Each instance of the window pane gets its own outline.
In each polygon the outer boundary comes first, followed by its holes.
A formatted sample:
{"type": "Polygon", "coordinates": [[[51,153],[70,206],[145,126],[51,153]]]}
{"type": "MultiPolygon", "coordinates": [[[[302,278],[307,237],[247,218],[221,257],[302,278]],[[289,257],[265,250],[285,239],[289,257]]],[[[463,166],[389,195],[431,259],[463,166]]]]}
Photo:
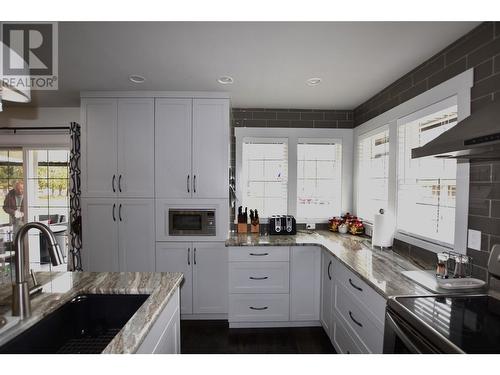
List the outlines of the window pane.
{"type": "Polygon", "coordinates": [[[283,140],[261,140],[243,141],[242,170],[242,205],[251,209],[258,209],[260,217],[264,218],[273,215],[287,213],[288,163],[287,141],[283,140]]]}
{"type": "Polygon", "coordinates": [[[69,152],[66,150],[48,150],[49,164],[49,169],[48,178],[68,178],[69,166],[69,152]]]}
{"type": "Polygon", "coordinates": [[[341,208],[341,145],[333,142],[315,143],[310,141],[299,140],[297,147],[297,217],[303,219],[325,219],[330,217],[339,215],[341,208]]]}
{"type": "Polygon", "coordinates": [[[389,132],[386,130],[360,140],[358,144],[358,203],[357,214],[364,219],[369,220],[373,220],[374,214],[381,209],[387,210],[388,198],[389,146],[389,132]]]}
{"type": "Polygon", "coordinates": [[[456,160],[431,157],[411,159],[411,149],[422,146],[456,124],[457,120],[457,106],[455,105],[446,109],[401,125],[398,129],[399,144],[398,167],[398,208],[397,213],[398,229],[426,238],[452,245],[454,241],[455,221],[456,164],[456,160]]]}

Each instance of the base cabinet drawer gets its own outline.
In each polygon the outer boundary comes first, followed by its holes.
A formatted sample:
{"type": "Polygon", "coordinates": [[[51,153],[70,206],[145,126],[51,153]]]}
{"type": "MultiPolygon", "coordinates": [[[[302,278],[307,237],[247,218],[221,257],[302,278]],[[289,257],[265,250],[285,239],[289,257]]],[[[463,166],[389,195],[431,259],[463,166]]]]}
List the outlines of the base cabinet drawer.
{"type": "Polygon", "coordinates": [[[363,280],[348,269],[337,260],[336,259],[333,263],[332,275],[335,281],[335,283],[341,285],[347,289],[351,294],[355,298],[364,305],[364,307],[372,313],[379,321],[383,325],[384,323],[386,300],[372,288],[366,284],[363,280]]]}
{"type": "Polygon", "coordinates": [[[365,306],[358,303],[348,289],[340,285],[335,285],[334,307],[333,311],[339,321],[341,319],[346,323],[346,327],[350,329],[355,337],[359,338],[360,346],[366,346],[369,352],[376,353],[382,353],[383,347],[383,327],[372,313],[366,310],[365,306]]]}
{"type": "Polygon", "coordinates": [[[229,247],[229,262],[257,262],[280,261],[289,262],[289,247],[285,246],[243,246],[239,247],[229,247]]]}
{"type": "Polygon", "coordinates": [[[289,294],[231,294],[229,298],[229,322],[261,322],[284,321],[289,321],[289,294]]]}
{"type": "Polygon", "coordinates": [[[332,321],[332,328],[333,334],[332,338],[333,344],[337,352],[341,354],[362,354],[363,351],[359,349],[355,342],[349,334],[347,329],[344,326],[339,320],[334,318],[332,321]]]}
{"type": "Polygon", "coordinates": [[[229,284],[230,293],[289,293],[289,262],[234,262],[229,264],[229,284]]]}

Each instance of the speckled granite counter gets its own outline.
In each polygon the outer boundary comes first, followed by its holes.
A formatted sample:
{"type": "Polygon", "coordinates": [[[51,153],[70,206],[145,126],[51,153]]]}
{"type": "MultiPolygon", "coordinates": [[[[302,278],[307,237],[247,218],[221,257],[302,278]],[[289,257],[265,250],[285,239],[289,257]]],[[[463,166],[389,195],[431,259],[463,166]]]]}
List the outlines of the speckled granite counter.
{"type": "MultiPolygon", "coordinates": [[[[181,273],[144,273],[140,272],[118,273],[65,272],[63,273],[41,273],[36,275],[44,288],[42,293],[32,298],[31,302],[32,310],[32,317],[18,323],[0,336],[0,345],[9,341],[79,294],[149,294],[150,296],[109,344],[102,353],[134,353],[138,348],[163,309],[179,286],[183,277],[181,273]]],[[[0,315],[7,315],[10,311],[10,302],[12,290],[10,285],[1,285],[0,290],[0,315]]]]}
{"type": "Polygon", "coordinates": [[[263,236],[246,234],[242,235],[234,234],[226,241],[226,246],[302,246],[317,245],[328,251],[348,268],[360,277],[385,298],[398,295],[426,295],[431,293],[406,277],[400,273],[406,270],[418,270],[419,268],[408,260],[389,250],[372,249],[369,245],[367,238],[354,236],[348,234],[344,235],[327,231],[304,232],[300,230],[297,235],[291,236],[284,235],[268,236],[263,236]]]}

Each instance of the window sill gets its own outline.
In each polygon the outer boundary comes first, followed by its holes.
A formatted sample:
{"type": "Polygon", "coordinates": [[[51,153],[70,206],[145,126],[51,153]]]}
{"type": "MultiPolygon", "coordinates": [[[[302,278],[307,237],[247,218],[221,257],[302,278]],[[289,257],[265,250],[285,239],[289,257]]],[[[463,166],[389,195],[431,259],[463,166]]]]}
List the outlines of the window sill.
{"type": "Polygon", "coordinates": [[[394,238],[414,246],[420,247],[421,248],[435,253],[446,252],[454,249],[450,247],[435,243],[425,240],[400,232],[396,232],[394,238]]]}

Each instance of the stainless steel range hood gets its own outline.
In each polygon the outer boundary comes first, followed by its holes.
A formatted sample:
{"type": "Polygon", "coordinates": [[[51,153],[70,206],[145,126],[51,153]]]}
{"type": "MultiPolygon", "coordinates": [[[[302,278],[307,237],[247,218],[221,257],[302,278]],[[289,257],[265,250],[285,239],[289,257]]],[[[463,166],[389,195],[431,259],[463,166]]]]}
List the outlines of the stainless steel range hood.
{"type": "Polygon", "coordinates": [[[500,159],[500,101],[496,101],[481,108],[471,115],[453,127],[425,145],[421,147],[412,149],[412,158],[419,158],[429,156],[433,156],[446,158],[471,159],[481,159],[496,160],[500,159]]]}

